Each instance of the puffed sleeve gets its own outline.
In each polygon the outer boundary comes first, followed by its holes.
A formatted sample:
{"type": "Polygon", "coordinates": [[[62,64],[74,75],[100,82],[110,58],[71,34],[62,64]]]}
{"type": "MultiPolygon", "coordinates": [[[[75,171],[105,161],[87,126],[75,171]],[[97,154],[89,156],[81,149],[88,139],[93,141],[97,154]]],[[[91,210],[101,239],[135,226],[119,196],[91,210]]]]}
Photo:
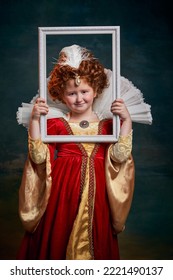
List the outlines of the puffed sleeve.
{"type": "Polygon", "coordinates": [[[30,134],[28,137],[28,148],[30,157],[32,161],[36,164],[41,164],[45,162],[46,160],[47,145],[42,142],[41,139],[37,139],[35,140],[30,137],[30,134]]]}
{"type": "Polygon", "coordinates": [[[111,146],[110,154],[111,158],[113,161],[121,163],[127,160],[131,154],[132,150],[132,137],[133,131],[132,131],[126,136],[119,136],[118,142],[111,146]]]}

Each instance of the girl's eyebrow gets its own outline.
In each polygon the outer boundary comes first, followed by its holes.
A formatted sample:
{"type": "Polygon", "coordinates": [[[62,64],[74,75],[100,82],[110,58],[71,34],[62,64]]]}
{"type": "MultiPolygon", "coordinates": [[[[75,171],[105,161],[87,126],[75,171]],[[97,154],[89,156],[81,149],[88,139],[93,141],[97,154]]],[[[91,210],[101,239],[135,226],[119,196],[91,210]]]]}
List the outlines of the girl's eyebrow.
{"type": "Polygon", "coordinates": [[[67,91],[66,89],[65,94],[75,93],[77,91],[73,90],[69,91],[71,90],[67,91]]]}
{"type": "MultiPolygon", "coordinates": [[[[67,90],[64,92],[69,93],[73,93],[71,92],[75,93],[76,91],[76,89],[72,90],[67,90]]],[[[81,88],[80,91],[86,91],[90,90],[86,87],[87,88],[81,88]]]]}

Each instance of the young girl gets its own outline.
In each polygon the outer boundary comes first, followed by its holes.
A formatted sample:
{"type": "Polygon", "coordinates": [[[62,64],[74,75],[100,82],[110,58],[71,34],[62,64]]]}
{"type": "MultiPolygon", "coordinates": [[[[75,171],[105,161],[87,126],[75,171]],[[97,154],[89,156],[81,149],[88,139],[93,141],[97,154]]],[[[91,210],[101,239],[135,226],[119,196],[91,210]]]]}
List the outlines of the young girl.
{"type": "MultiPolygon", "coordinates": [[[[130,115],[122,99],[118,99],[113,102],[110,110],[113,114],[118,115],[121,121],[121,127],[118,142],[114,144],[104,143],[56,143],[44,144],[40,138],[40,115],[48,115],[49,107],[43,98],[38,97],[33,108],[29,125],[29,135],[28,139],[29,155],[25,168],[20,189],[19,204],[20,216],[26,231],[17,259],[71,259],[75,260],[80,259],[119,259],[117,234],[124,229],[124,225],[121,221],[121,217],[124,213],[122,201],[128,201],[125,206],[127,215],[132,199],[134,180],[134,167],[131,155],[132,145],[132,123],[130,115]],[[114,194],[110,192],[111,181],[117,189],[114,194]],[[112,198],[116,195],[117,205],[112,198]],[[119,214],[120,220],[115,221],[119,214]]],[[[52,99],[60,101],[67,106],[69,112],[63,117],[48,119],[47,127],[49,135],[112,135],[112,118],[100,119],[93,109],[94,102],[108,85],[108,80],[104,68],[87,49],[74,45],[63,49],[49,79],[48,86],[49,93],[52,99]]]]}

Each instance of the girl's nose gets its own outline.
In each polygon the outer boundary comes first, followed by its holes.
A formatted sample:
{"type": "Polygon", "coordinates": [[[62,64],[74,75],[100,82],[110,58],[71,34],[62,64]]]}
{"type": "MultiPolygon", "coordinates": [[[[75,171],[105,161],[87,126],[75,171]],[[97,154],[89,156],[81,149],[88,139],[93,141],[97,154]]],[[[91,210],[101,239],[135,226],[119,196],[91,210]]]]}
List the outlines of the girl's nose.
{"type": "Polygon", "coordinates": [[[82,100],[82,94],[80,93],[78,93],[76,97],[76,100],[79,104],[82,100]]]}

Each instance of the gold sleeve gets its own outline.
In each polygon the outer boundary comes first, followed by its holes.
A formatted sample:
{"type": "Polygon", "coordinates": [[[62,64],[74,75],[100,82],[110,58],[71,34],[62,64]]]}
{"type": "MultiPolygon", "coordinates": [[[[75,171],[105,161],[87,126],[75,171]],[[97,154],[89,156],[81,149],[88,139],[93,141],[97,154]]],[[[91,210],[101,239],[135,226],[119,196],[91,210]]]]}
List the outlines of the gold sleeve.
{"type": "Polygon", "coordinates": [[[26,231],[33,232],[36,228],[40,221],[40,220],[44,213],[46,209],[50,194],[51,190],[52,181],[51,176],[51,170],[50,155],[48,147],[45,144],[46,148],[46,159],[44,163],[40,164],[36,164],[30,159],[30,155],[26,160],[21,183],[19,190],[19,215],[22,223],[26,231]]]}
{"type": "Polygon", "coordinates": [[[113,227],[116,234],[120,233],[125,229],[125,225],[131,206],[134,190],[135,167],[132,155],[130,155],[126,161],[122,162],[117,162],[112,160],[111,157],[112,149],[112,145],[110,145],[105,160],[105,168],[106,182],[108,198],[111,212],[112,222],[113,227]]]}
{"type": "Polygon", "coordinates": [[[36,164],[41,164],[45,162],[46,161],[46,157],[47,145],[42,142],[41,139],[33,140],[35,139],[32,139],[29,135],[28,137],[28,144],[29,154],[32,161],[36,164]]]}
{"type": "Polygon", "coordinates": [[[132,150],[132,131],[126,136],[119,136],[118,142],[113,145],[112,146],[110,153],[111,159],[116,162],[120,162],[121,163],[127,160],[131,154],[132,150]]]}

